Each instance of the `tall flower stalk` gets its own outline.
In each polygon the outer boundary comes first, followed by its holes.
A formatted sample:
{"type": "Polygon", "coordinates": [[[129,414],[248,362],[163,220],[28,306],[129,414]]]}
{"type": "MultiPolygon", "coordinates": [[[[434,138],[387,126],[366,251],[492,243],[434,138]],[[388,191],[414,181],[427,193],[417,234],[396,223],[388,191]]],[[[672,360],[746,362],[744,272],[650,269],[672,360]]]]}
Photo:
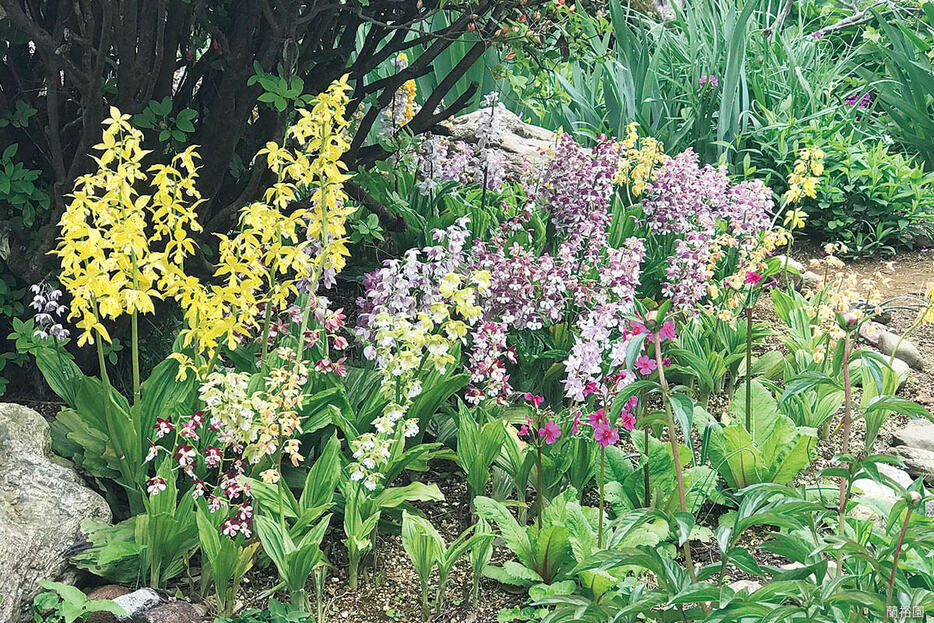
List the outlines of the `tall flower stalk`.
{"type": "MultiPolygon", "coordinates": [[[[661,343],[660,330],[654,333],[655,339],[655,355],[661,390],[667,418],[667,424],[678,490],[680,508],[681,512],[687,512],[686,493],[683,470],[680,457],[676,429],[670,399],[670,392],[664,371],[664,365],[661,350],[661,343]]],[[[691,582],[696,582],[696,575],[693,564],[689,539],[685,539],[682,549],[691,582]]]]}

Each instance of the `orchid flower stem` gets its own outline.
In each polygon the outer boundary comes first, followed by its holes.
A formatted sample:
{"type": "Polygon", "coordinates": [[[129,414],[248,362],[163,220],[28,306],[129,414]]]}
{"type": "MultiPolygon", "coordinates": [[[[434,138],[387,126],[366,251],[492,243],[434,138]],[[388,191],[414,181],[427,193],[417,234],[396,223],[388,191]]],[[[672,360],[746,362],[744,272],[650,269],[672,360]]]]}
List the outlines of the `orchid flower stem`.
{"type": "MultiPolygon", "coordinates": [[[[133,404],[137,403],[140,398],[140,376],[139,355],[138,312],[134,309],[131,315],[131,349],[132,369],[133,391],[133,404]]],[[[132,261],[134,289],[139,290],[137,262],[136,252],[132,252],[132,261]]]]}
{"type": "MultiPolygon", "coordinates": [[[[849,370],[849,364],[851,341],[851,332],[847,331],[845,336],[842,368],[844,380],[844,403],[843,430],[840,451],[845,455],[849,450],[849,445],[851,429],[852,399],[852,391],[849,370]]],[[[838,536],[842,538],[845,534],[846,509],[849,490],[849,478],[843,476],[840,481],[838,514],[839,518],[838,525],[838,536]]],[[[838,578],[843,572],[843,553],[841,549],[837,553],[837,565],[836,574],[838,578]]]]}
{"type": "Polygon", "coordinates": [[[886,597],[884,606],[884,617],[883,622],[888,621],[888,611],[892,598],[900,554],[903,546],[907,530],[912,513],[912,504],[906,508],[905,517],[903,521],[893,557],[893,564],[886,592],[886,597]]]}
{"type": "Polygon", "coordinates": [[[542,462],[541,441],[539,437],[536,437],[537,461],[537,474],[538,514],[537,521],[538,529],[541,530],[542,526],[542,516],[544,509],[544,494],[543,487],[542,462]]]}
{"type": "Polygon", "coordinates": [[[604,502],[605,500],[604,492],[605,476],[605,447],[601,445],[600,454],[600,477],[599,490],[600,498],[598,532],[598,549],[603,547],[604,502]]]}
{"type": "MultiPolygon", "coordinates": [[[[679,450],[676,429],[669,397],[669,389],[664,372],[664,365],[661,354],[661,340],[657,332],[655,338],[655,354],[661,389],[667,417],[667,424],[678,489],[680,508],[681,512],[687,512],[686,495],[683,471],[679,450]]],[[[696,582],[696,576],[691,555],[690,540],[684,542],[683,549],[685,563],[692,583],[696,582]]]]}
{"type": "Polygon", "coordinates": [[[753,321],[753,311],[751,307],[747,305],[746,310],[746,346],[745,405],[746,429],[752,436],[752,409],[751,392],[752,366],[751,357],[753,321]]]}

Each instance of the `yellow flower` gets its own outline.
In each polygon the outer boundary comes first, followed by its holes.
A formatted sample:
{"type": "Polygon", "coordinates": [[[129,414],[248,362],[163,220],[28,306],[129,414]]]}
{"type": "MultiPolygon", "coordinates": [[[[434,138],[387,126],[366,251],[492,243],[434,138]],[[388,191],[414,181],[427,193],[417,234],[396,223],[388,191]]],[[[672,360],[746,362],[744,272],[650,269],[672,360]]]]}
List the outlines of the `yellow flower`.
{"type": "Polygon", "coordinates": [[[804,227],[806,219],[808,215],[802,210],[797,207],[786,212],[784,221],[783,222],[786,227],[791,230],[799,229],[804,227]]]}

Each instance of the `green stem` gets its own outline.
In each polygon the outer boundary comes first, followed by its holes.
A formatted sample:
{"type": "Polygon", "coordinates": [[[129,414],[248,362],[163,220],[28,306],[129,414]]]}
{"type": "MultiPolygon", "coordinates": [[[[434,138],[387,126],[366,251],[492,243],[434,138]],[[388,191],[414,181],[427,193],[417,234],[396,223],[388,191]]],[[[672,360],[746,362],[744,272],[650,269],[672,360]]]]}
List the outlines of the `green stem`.
{"type": "Polygon", "coordinates": [[[600,456],[600,478],[599,493],[600,497],[599,508],[598,539],[598,548],[602,549],[603,545],[604,504],[605,462],[605,447],[601,445],[600,456]]]}
{"type": "Polygon", "coordinates": [[[131,317],[131,345],[132,367],[134,405],[140,400],[140,375],[139,352],[138,317],[138,313],[134,311],[131,317]]]}
{"type": "MultiPolygon", "coordinates": [[[[664,372],[664,366],[661,354],[661,340],[656,332],[655,337],[655,353],[660,385],[667,418],[667,424],[678,488],[680,511],[687,512],[685,483],[679,450],[676,429],[669,397],[669,389],[664,372]]],[[[690,541],[688,538],[683,545],[683,552],[687,569],[692,583],[696,582],[696,576],[691,555],[690,541]]]]}
{"type": "MultiPolygon", "coordinates": [[[[849,370],[849,361],[851,341],[851,332],[847,331],[845,336],[843,360],[844,400],[843,432],[840,450],[845,455],[849,450],[849,445],[851,429],[852,399],[852,391],[849,370]]],[[[838,513],[838,536],[842,539],[845,535],[846,508],[849,489],[849,478],[842,476],[840,481],[838,513]]],[[[836,575],[839,577],[843,572],[843,551],[839,550],[836,557],[837,563],[836,575]]]]}
{"type": "Polygon", "coordinates": [[[752,417],[751,384],[752,377],[751,362],[752,330],[753,315],[752,317],[752,308],[747,306],[746,309],[746,322],[747,326],[746,337],[746,371],[745,386],[746,390],[745,401],[746,423],[746,428],[750,435],[752,435],[752,417]]]}
{"type": "Polygon", "coordinates": [[[893,565],[886,592],[886,597],[884,607],[884,623],[888,620],[888,609],[891,602],[901,549],[902,549],[912,511],[912,506],[910,505],[906,508],[905,517],[902,525],[894,554],[893,565]]]}
{"type": "Polygon", "coordinates": [[[537,482],[538,488],[537,492],[538,496],[537,504],[538,508],[538,514],[537,521],[538,529],[541,530],[542,526],[542,516],[544,508],[544,497],[542,471],[542,460],[541,443],[540,438],[536,437],[537,461],[537,482]]]}

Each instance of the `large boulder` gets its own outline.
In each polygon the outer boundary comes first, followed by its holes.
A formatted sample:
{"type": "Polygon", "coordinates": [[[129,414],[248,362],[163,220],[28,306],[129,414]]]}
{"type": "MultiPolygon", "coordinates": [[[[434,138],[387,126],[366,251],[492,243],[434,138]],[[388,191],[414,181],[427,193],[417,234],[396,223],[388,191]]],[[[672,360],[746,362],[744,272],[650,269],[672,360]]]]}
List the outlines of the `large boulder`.
{"type": "MultiPolygon", "coordinates": [[[[557,136],[554,132],[525,122],[499,102],[493,111],[497,124],[501,129],[497,147],[503,154],[509,171],[520,172],[526,163],[535,164],[543,161],[542,152],[556,146],[557,136]]],[[[482,116],[488,118],[490,108],[485,108],[454,118],[447,124],[452,134],[452,138],[471,144],[477,144],[477,128],[482,116]]]]}
{"type": "Polygon", "coordinates": [[[38,590],[37,580],[60,580],[67,564],[66,553],[76,542],[81,522],[88,518],[110,521],[111,512],[104,498],[86,487],[76,472],[64,460],[53,457],[48,424],[37,412],[19,405],[0,403],[0,597],[0,623],[18,620],[22,608],[28,606],[38,590]]]}

